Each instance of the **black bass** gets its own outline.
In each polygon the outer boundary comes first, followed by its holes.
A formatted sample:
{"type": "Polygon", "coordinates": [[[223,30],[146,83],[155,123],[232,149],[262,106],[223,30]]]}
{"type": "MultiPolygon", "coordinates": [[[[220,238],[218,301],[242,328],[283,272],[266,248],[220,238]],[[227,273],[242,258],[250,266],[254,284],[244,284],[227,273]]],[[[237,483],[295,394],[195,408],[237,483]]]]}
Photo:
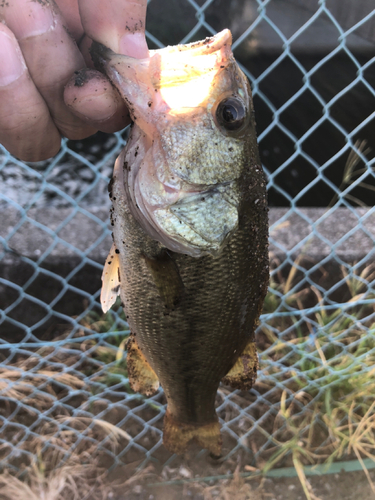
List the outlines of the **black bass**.
{"type": "Polygon", "coordinates": [[[182,454],[192,440],[216,456],[220,455],[221,443],[220,427],[215,410],[215,397],[221,379],[236,388],[249,389],[256,378],[257,362],[254,334],[268,285],[268,224],[265,177],[259,159],[250,86],[232,55],[230,30],[225,30],[215,36],[199,42],[152,51],[146,60],[116,54],[98,43],[93,48],[93,58],[125,99],[133,120],[129,141],[117,160],[109,189],[112,202],[111,219],[114,243],[103,272],[102,307],[106,312],[120,293],[131,331],[128,347],[128,367],[130,384],[133,390],[150,396],[162,385],[168,404],[164,422],[164,444],[171,451],[182,454]]]}

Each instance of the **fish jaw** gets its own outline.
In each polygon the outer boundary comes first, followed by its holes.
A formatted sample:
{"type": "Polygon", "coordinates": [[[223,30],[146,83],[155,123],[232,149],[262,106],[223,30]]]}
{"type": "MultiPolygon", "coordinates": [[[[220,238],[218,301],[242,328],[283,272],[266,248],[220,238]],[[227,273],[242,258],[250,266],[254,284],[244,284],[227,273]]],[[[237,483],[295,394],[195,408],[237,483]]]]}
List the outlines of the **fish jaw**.
{"type": "Polygon", "coordinates": [[[107,74],[126,102],[134,123],[125,157],[125,164],[131,167],[131,176],[124,171],[124,188],[132,213],[145,232],[171,250],[195,257],[206,255],[218,255],[238,226],[238,184],[246,159],[246,144],[250,115],[252,111],[250,89],[246,78],[236,64],[231,51],[231,35],[228,29],[215,36],[196,43],[167,48],[149,52],[149,58],[139,60],[131,57],[115,54],[104,47],[96,44],[94,60],[107,74]],[[244,116],[242,126],[237,130],[228,130],[218,122],[218,108],[229,99],[235,99],[244,116]]]}

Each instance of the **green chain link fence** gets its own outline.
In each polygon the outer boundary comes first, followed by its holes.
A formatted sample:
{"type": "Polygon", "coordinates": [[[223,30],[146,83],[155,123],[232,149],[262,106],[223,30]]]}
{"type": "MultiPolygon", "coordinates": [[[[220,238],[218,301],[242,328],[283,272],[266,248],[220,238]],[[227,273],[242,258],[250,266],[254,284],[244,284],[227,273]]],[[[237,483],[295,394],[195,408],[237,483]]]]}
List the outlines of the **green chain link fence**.
{"type": "MultiPolygon", "coordinates": [[[[334,426],[350,437],[350,427],[373,414],[375,343],[375,264],[374,158],[375,78],[375,11],[369,2],[254,0],[149,1],[147,38],[151,47],[198,40],[229,26],[234,36],[233,51],[252,84],[261,157],[269,180],[271,283],[258,332],[260,369],[256,385],[248,394],[220,386],[216,407],[223,427],[224,463],[231,464],[240,455],[245,462],[256,467],[292,464],[291,459],[301,457],[302,462],[355,458],[353,447],[340,454],[340,438],[330,431],[334,426]]],[[[0,305],[0,462],[3,468],[18,471],[53,450],[60,463],[83,450],[96,450],[106,468],[122,463],[144,467],[149,462],[172,465],[180,462],[163,448],[161,427],[166,403],[161,389],[152,399],[132,393],[128,384],[124,344],[129,331],[120,306],[103,317],[99,306],[101,269],[111,241],[108,220],[109,202],[106,191],[115,158],[126,143],[127,131],[113,135],[100,134],[79,143],[63,140],[59,154],[49,161],[27,165],[0,148],[0,305]]],[[[372,437],[362,436],[365,449],[372,437]]]]}

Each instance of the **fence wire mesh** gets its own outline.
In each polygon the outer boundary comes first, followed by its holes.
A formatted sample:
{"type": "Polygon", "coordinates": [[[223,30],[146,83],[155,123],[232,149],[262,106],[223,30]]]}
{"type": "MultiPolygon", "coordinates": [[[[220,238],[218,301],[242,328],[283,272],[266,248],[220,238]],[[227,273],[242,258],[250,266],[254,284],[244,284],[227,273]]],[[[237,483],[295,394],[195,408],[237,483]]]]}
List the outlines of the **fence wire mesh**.
{"type": "MultiPolygon", "coordinates": [[[[366,413],[366,403],[374,398],[373,369],[375,358],[375,267],[374,263],[375,213],[372,203],[375,189],[374,150],[375,88],[375,14],[370,1],[340,5],[339,1],[257,0],[149,1],[147,38],[151,47],[198,40],[229,26],[234,34],[234,53],[252,83],[261,157],[269,180],[271,283],[257,335],[260,365],[257,383],[247,394],[221,385],[217,397],[217,410],[222,426],[226,468],[240,456],[249,464],[260,468],[267,460],[285,466],[293,455],[292,436],[314,453],[304,459],[323,460],[336,449],[335,438],[328,430],[327,419],[342,427],[366,413]],[[343,406],[353,409],[351,415],[343,410],[343,406]]],[[[113,135],[99,134],[82,142],[63,141],[59,154],[49,161],[30,164],[21,162],[2,149],[0,160],[1,245],[0,259],[0,459],[3,467],[17,471],[52,451],[62,462],[73,454],[89,450],[101,455],[106,468],[122,463],[144,466],[149,462],[173,465],[180,460],[163,449],[161,428],[166,404],[162,390],[149,399],[131,392],[128,383],[124,345],[129,331],[120,305],[103,317],[99,305],[101,269],[111,241],[108,219],[109,202],[106,191],[115,158],[126,143],[127,131],[113,135]]],[[[350,449],[347,455],[336,452],[336,458],[351,458],[350,449]]]]}

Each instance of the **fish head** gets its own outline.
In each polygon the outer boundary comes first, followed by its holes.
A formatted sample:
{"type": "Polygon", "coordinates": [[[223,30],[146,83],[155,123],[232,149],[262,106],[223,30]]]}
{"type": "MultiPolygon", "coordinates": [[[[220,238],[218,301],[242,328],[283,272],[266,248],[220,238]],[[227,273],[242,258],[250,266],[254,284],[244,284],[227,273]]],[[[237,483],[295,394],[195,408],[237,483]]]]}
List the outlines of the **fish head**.
{"type": "Polygon", "coordinates": [[[102,68],[125,100],[134,123],[125,158],[117,173],[122,180],[130,209],[143,229],[152,237],[171,250],[197,257],[207,254],[217,255],[238,226],[240,195],[239,182],[249,160],[251,145],[256,144],[251,93],[249,82],[234,59],[231,48],[232,37],[229,30],[224,30],[213,37],[199,42],[149,51],[148,59],[137,59],[114,53],[97,43],[93,50],[95,63],[102,68]]]}

